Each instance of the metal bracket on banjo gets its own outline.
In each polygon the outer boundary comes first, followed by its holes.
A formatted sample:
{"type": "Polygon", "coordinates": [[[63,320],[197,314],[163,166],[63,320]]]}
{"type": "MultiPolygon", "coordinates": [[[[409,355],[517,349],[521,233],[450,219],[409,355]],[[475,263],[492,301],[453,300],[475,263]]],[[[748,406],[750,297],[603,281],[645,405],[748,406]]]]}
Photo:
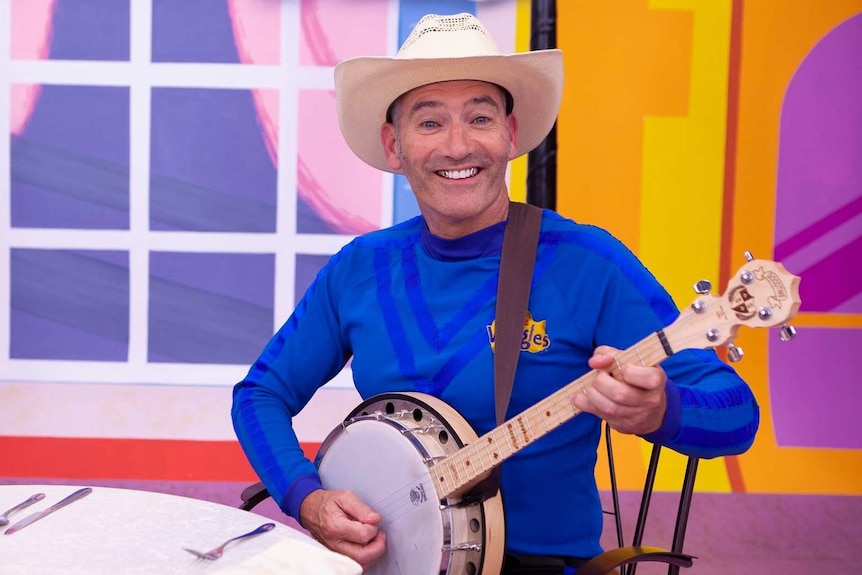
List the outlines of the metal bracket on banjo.
{"type": "Polygon", "coordinates": [[[479,544],[461,543],[455,546],[449,545],[445,545],[441,548],[443,552],[464,551],[477,551],[477,552],[482,550],[482,545],[479,544]]]}
{"type": "Polygon", "coordinates": [[[413,428],[403,429],[399,431],[403,434],[427,434],[430,432],[435,431],[446,430],[446,427],[444,425],[437,423],[430,424],[413,428]]]}

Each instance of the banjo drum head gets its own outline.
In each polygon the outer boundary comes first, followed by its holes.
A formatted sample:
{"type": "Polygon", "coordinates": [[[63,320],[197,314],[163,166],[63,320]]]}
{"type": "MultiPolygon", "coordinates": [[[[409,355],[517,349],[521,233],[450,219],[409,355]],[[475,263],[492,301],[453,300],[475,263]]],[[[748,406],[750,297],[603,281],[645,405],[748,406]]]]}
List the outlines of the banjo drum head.
{"type": "Polygon", "coordinates": [[[393,418],[355,418],[331,433],[322,446],[318,458],[318,468],[324,489],[352,490],[359,498],[382,516],[379,526],[386,534],[386,552],[376,563],[364,571],[365,575],[438,575],[441,571],[444,541],[444,520],[437,494],[422,454],[417,448],[417,440],[409,433],[402,433],[404,426],[393,418]]]}

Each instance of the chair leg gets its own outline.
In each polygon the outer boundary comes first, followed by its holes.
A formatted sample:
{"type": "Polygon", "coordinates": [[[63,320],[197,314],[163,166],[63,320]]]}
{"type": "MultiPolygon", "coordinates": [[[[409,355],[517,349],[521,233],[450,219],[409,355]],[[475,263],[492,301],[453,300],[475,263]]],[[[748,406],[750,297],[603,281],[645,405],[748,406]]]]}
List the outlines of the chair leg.
{"type": "MultiPolygon", "coordinates": [[[[696,474],[699,460],[695,457],[689,457],[686,468],[683,485],[680,497],[679,507],[672,546],[672,551],[677,553],[681,552],[684,542],[689,514],[694,491],[696,474]]],[[[671,565],[668,572],[669,575],[679,575],[679,567],[675,565],[671,565]]]]}
{"type": "Polygon", "coordinates": [[[605,432],[606,448],[608,457],[613,511],[618,547],[624,547],[624,542],[618,492],[612,443],[611,427],[605,423],[605,432]]]}
{"type": "MultiPolygon", "coordinates": [[[[642,544],[647,519],[655,482],[661,450],[661,445],[654,445],[652,449],[649,463],[644,483],[644,488],[633,538],[632,545],[636,547],[642,544]]],[[[627,566],[624,566],[621,570],[622,575],[636,575],[637,563],[633,563],[627,566]]]]}

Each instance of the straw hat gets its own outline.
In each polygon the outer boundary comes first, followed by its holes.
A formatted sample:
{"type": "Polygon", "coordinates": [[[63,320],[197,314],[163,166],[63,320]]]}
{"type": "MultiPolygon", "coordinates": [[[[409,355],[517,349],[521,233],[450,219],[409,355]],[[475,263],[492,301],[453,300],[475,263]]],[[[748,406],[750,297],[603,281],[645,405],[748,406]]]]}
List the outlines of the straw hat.
{"type": "Polygon", "coordinates": [[[395,57],[357,57],[342,61],[335,68],[336,101],[339,126],[348,145],[359,158],[372,166],[384,171],[393,172],[386,159],[380,137],[380,128],[385,123],[388,107],[401,95],[415,88],[432,83],[455,80],[476,80],[489,82],[504,87],[512,96],[514,105],[512,113],[518,118],[517,156],[527,153],[539,145],[553,127],[561,103],[563,79],[562,51],[558,50],[545,50],[511,54],[501,54],[489,33],[474,15],[463,13],[455,15],[426,15],[420,20],[395,57]]]}

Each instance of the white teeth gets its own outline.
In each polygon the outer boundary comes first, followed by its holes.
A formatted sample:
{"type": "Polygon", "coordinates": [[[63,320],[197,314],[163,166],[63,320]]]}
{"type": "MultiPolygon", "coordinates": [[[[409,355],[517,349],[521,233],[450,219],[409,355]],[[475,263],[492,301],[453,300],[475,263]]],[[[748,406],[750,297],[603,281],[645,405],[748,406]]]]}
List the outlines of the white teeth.
{"type": "Polygon", "coordinates": [[[474,176],[478,173],[478,169],[474,167],[474,168],[465,169],[461,170],[443,170],[436,172],[440,175],[446,178],[451,179],[462,179],[474,176]]]}

